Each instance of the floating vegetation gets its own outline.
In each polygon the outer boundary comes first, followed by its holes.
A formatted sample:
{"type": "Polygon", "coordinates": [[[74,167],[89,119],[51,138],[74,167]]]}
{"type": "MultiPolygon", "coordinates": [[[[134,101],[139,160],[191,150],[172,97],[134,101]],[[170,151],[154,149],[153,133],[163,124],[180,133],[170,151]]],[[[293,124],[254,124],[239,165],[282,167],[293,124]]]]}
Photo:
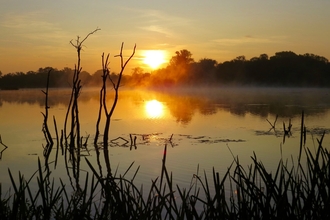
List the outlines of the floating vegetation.
{"type": "Polygon", "coordinates": [[[313,134],[322,135],[323,133],[328,134],[330,133],[330,129],[328,128],[317,127],[315,128],[311,128],[306,131],[313,134]]]}
{"type": "Polygon", "coordinates": [[[227,143],[232,142],[246,142],[246,140],[238,139],[215,139],[211,140],[207,139],[201,139],[203,140],[198,140],[199,143],[204,143],[211,144],[223,142],[227,143]]]}
{"type": "Polygon", "coordinates": [[[279,132],[275,132],[270,130],[266,131],[260,130],[255,130],[255,135],[259,136],[260,134],[260,136],[263,135],[269,135],[282,136],[278,134],[280,133],[279,132]]]}
{"type": "Polygon", "coordinates": [[[223,142],[225,143],[232,142],[246,142],[246,140],[238,139],[232,139],[215,137],[203,136],[195,136],[191,135],[179,134],[178,136],[187,138],[188,139],[192,140],[196,140],[196,143],[204,144],[203,143],[207,144],[211,144],[223,142]]]}

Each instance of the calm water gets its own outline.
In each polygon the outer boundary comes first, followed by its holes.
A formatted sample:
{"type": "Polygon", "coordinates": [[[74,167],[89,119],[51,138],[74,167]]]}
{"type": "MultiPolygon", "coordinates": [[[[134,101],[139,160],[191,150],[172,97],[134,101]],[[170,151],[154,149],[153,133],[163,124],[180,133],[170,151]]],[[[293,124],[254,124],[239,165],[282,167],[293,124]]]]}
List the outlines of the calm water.
{"type": "MultiPolygon", "coordinates": [[[[140,167],[136,182],[148,186],[160,173],[164,147],[166,143],[168,147],[167,162],[167,169],[173,172],[174,182],[184,187],[188,186],[199,165],[199,172],[211,173],[213,168],[223,174],[233,161],[233,155],[239,157],[241,163],[246,167],[252,162],[250,157],[255,153],[268,169],[274,170],[281,156],[281,148],[283,158],[298,158],[300,134],[301,111],[305,111],[305,124],[308,130],[306,145],[312,149],[318,144],[315,138],[319,138],[324,131],[328,134],[330,127],[330,89],[307,89],[225,88],[220,89],[185,89],[162,92],[135,90],[121,90],[119,102],[112,119],[110,139],[121,138],[111,142],[110,153],[111,166],[114,171],[118,166],[118,173],[123,173],[134,160],[133,170],[127,174],[133,176],[135,168],[140,167]],[[290,118],[292,125],[292,136],[287,137],[283,143],[283,122],[288,125],[290,118]],[[125,144],[124,139],[130,141],[130,134],[137,139],[137,149],[130,149],[130,144],[125,144]],[[275,131],[267,121],[273,122],[278,114],[275,131]],[[167,141],[172,136],[171,142],[167,141]]],[[[16,91],[0,91],[0,133],[3,143],[9,147],[5,150],[0,146],[1,155],[0,166],[0,182],[5,189],[9,186],[8,167],[16,177],[19,171],[29,178],[36,171],[38,156],[44,164],[43,147],[46,143],[43,136],[42,129],[44,106],[44,97],[40,90],[20,90],[16,91]]],[[[92,144],[94,135],[98,109],[98,90],[84,89],[79,100],[81,132],[85,137],[90,134],[89,144],[84,154],[96,168],[96,153],[92,144]]],[[[54,137],[53,115],[56,119],[58,130],[62,129],[67,105],[69,98],[70,90],[58,90],[50,89],[49,126],[54,137]]],[[[53,172],[55,178],[59,177],[65,180],[68,178],[64,168],[63,156],[59,156],[59,162],[53,172]]],[[[89,170],[84,159],[81,163],[82,172],[85,173],[89,170]]],[[[330,146],[330,137],[326,135],[324,141],[324,146],[330,146]]],[[[53,149],[49,162],[54,161],[56,149],[53,149]]],[[[101,158],[101,166],[105,173],[105,164],[101,158]]]]}

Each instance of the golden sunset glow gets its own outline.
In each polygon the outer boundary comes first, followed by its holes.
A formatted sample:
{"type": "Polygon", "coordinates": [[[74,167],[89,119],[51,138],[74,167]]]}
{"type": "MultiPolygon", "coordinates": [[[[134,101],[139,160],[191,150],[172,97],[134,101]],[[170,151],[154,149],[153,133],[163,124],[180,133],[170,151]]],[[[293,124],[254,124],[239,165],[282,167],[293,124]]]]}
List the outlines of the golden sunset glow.
{"type": "Polygon", "coordinates": [[[151,101],[147,101],[145,105],[145,108],[147,116],[151,118],[158,118],[162,116],[163,114],[163,104],[160,102],[156,100],[149,100],[151,101]]]}
{"type": "Polygon", "coordinates": [[[159,67],[162,64],[166,62],[165,57],[165,52],[160,50],[148,50],[144,52],[143,57],[144,55],[143,62],[144,63],[146,64],[153,69],[155,69],[159,67]]]}
{"type": "Polygon", "coordinates": [[[68,42],[75,41],[77,36],[82,40],[97,27],[101,30],[90,36],[83,42],[82,59],[83,70],[92,74],[100,68],[102,53],[110,53],[112,57],[110,67],[112,72],[120,72],[121,60],[114,56],[119,53],[121,43],[125,41],[123,54],[127,59],[136,43],[137,52],[127,66],[128,70],[138,67],[144,68],[147,73],[165,66],[175,52],[184,49],[190,50],[196,62],[204,58],[213,59],[220,63],[231,60],[243,55],[249,60],[262,54],[272,55],[281,51],[292,51],[298,54],[311,53],[330,59],[330,28],[326,21],[330,20],[330,1],[325,0],[315,1],[306,0],[294,1],[259,1],[255,0],[221,1],[208,0],[202,1],[190,1],[188,7],[186,1],[175,1],[175,5],[158,1],[139,1],[133,4],[126,1],[97,1],[80,0],[78,11],[76,1],[22,1],[15,1],[3,1],[5,6],[0,7],[0,28],[1,32],[0,49],[0,70],[3,75],[10,73],[34,71],[42,67],[52,67],[60,70],[66,67],[74,67],[76,60],[76,50],[68,42]]]}

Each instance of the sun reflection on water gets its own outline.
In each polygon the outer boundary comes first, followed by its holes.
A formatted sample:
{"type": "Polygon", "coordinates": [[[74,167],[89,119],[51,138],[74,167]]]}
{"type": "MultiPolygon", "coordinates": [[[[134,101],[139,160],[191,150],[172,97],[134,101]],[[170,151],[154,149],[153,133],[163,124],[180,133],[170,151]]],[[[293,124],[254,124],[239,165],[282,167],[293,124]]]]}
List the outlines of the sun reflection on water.
{"type": "Polygon", "coordinates": [[[164,114],[163,105],[162,103],[156,100],[150,100],[145,103],[145,111],[148,118],[161,118],[163,115],[164,114]]]}

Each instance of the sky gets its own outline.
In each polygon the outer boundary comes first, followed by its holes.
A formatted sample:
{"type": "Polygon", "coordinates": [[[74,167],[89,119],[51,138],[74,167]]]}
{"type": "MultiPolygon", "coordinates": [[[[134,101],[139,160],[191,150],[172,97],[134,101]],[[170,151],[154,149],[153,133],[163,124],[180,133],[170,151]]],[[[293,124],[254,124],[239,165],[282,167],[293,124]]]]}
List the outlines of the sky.
{"type": "Polygon", "coordinates": [[[146,71],[152,71],[149,66],[143,63],[144,53],[149,50],[165,51],[167,61],[179,50],[186,49],[190,51],[195,61],[205,58],[214,59],[220,63],[244,55],[247,60],[265,53],[272,57],[276,52],[287,51],[292,51],[298,54],[312,53],[330,59],[330,0],[324,0],[220,0],[91,0],[0,0],[0,70],[3,74],[17,72],[37,71],[41,67],[53,67],[59,69],[66,67],[73,68],[77,62],[77,54],[75,48],[70,44],[70,40],[76,40],[78,35],[82,38],[97,28],[102,29],[89,36],[84,43],[81,59],[82,69],[92,74],[101,68],[101,53],[110,54],[110,69],[116,72],[120,70],[120,59],[114,56],[119,54],[122,42],[124,42],[123,58],[130,56],[136,43],[136,51],[135,55],[127,67],[125,73],[130,74],[133,68],[141,67],[146,71]]]}

